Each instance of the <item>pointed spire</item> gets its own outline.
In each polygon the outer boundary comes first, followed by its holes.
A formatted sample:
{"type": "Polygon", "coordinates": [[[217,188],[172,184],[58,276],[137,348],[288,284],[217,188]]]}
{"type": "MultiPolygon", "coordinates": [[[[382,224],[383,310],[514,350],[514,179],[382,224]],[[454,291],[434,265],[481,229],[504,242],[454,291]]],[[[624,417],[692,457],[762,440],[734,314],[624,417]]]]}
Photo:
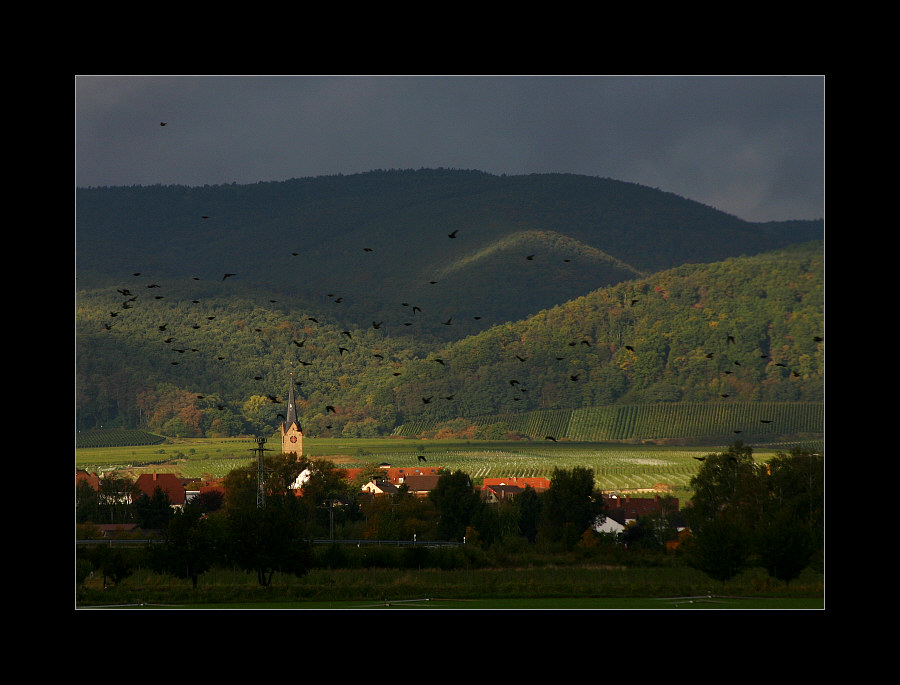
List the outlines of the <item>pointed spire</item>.
{"type": "Polygon", "coordinates": [[[291,372],[291,379],[288,397],[288,403],[285,424],[285,428],[289,427],[292,423],[296,423],[298,428],[303,430],[297,417],[294,394],[293,374],[291,372]]]}

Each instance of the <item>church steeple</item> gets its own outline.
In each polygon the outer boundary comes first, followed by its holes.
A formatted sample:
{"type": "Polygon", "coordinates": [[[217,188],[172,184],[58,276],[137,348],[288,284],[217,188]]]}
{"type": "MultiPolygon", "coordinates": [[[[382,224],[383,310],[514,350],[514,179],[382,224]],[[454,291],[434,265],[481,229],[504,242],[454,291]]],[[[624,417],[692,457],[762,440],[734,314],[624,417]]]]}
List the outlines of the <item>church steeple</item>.
{"type": "Polygon", "coordinates": [[[288,404],[285,421],[281,424],[282,448],[283,453],[292,453],[296,455],[298,459],[302,456],[302,437],[303,439],[302,427],[298,417],[295,404],[293,374],[291,374],[290,386],[288,396],[288,404]]]}
{"type": "Polygon", "coordinates": [[[294,394],[294,387],[292,377],[288,395],[288,403],[286,415],[285,425],[289,426],[293,423],[297,424],[297,428],[302,430],[302,427],[297,417],[294,394]]]}

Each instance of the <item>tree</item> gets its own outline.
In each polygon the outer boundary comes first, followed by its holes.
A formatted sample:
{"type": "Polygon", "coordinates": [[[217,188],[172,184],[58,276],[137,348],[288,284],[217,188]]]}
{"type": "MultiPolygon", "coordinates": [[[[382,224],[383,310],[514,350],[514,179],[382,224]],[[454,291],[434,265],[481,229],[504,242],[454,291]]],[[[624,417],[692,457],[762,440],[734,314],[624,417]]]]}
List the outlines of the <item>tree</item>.
{"type": "Polygon", "coordinates": [[[526,486],[525,490],[514,499],[517,504],[519,517],[518,524],[520,533],[530,542],[534,543],[537,537],[540,522],[542,505],[540,497],[535,489],[530,486],[526,486]]]}
{"type": "Polygon", "coordinates": [[[135,483],[126,478],[110,474],[100,480],[100,486],[98,492],[98,499],[99,519],[96,523],[128,523],[134,521],[134,510],[133,503],[137,498],[140,492],[135,483]]]}
{"type": "Polygon", "coordinates": [[[224,510],[225,550],[227,558],[240,567],[256,573],[261,586],[268,586],[275,572],[291,573],[301,576],[308,572],[312,561],[312,554],[308,531],[309,512],[305,496],[300,498],[291,487],[302,471],[316,466],[304,460],[297,461],[295,455],[279,454],[265,460],[266,474],[266,490],[265,505],[258,508],[256,495],[258,466],[252,463],[242,468],[233,470],[225,477],[226,499],[224,510]]]}
{"type": "Polygon", "coordinates": [[[214,519],[204,518],[202,510],[194,505],[189,505],[174,514],[168,522],[164,544],[151,546],[149,551],[151,567],[158,572],[168,573],[180,578],[190,578],[193,588],[197,587],[199,576],[208,570],[216,561],[220,543],[214,519]]]}
{"type": "Polygon", "coordinates": [[[142,493],[135,503],[135,514],[142,528],[149,530],[165,529],[173,515],[173,511],[168,493],[159,486],[155,486],[152,497],[147,497],[146,493],[142,493]]]}
{"type": "Polygon", "coordinates": [[[264,587],[269,586],[275,571],[302,576],[308,572],[313,560],[311,545],[306,534],[306,527],[298,509],[290,498],[272,498],[267,500],[264,507],[255,507],[232,508],[227,511],[226,526],[228,557],[240,567],[256,573],[259,584],[264,587]]]}
{"type": "Polygon", "coordinates": [[[438,533],[442,538],[450,540],[460,540],[465,536],[467,527],[475,520],[480,508],[484,506],[478,493],[474,488],[470,476],[461,470],[441,475],[436,486],[428,495],[430,501],[434,503],[438,513],[438,522],[437,527],[438,533]]]}
{"type": "Polygon", "coordinates": [[[570,470],[555,468],[550,478],[551,486],[543,496],[541,516],[541,528],[547,539],[562,543],[566,549],[571,549],[576,545],[584,531],[598,520],[602,521],[604,508],[602,494],[595,489],[593,471],[586,468],[576,467],[570,470]]]}
{"type": "Polygon", "coordinates": [[[750,561],[756,527],[761,516],[766,498],[765,484],[761,479],[762,468],[754,462],[751,448],[738,440],[725,453],[707,454],[698,474],[690,480],[695,491],[690,503],[684,508],[683,513],[691,529],[691,542],[686,548],[689,563],[716,579],[726,580],[746,568],[750,561]]]}
{"type": "Polygon", "coordinates": [[[824,461],[821,455],[807,451],[796,449],[789,455],[780,453],[769,463],[764,476],[768,493],[763,512],[757,527],[756,549],[762,565],[773,577],[789,582],[798,576],[810,563],[816,553],[823,548],[824,532],[824,461]]]}

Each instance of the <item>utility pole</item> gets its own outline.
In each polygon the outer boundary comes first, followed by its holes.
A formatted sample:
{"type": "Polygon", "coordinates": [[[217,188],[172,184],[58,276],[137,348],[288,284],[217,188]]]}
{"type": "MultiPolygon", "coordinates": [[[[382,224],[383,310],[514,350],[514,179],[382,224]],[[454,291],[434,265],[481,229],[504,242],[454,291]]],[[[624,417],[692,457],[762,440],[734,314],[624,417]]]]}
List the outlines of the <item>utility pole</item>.
{"type": "Polygon", "coordinates": [[[257,452],[258,471],[257,494],[257,508],[264,508],[265,504],[265,482],[264,459],[264,453],[268,448],[263,447],[268,439],[262,436],[257,436],[255,440],[257,444],[257,448],[251,448],[251,451],[257,452]]]}

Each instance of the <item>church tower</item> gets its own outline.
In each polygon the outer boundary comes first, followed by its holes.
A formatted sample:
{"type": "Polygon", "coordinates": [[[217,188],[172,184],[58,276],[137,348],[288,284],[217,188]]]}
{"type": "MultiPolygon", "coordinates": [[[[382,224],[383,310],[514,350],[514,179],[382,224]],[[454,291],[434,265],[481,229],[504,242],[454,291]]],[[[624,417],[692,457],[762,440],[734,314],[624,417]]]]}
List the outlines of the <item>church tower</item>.
{"type": "Polygon", "coordinates": [[[285,421],[281,424],[282,452],[295,454],[298,460],[302,457],[302,442],[303,436],[301,424],[297,416],[294,394],[293,374],[291,374],[291,382],[288,397],[288,403],[285,421]]]}

